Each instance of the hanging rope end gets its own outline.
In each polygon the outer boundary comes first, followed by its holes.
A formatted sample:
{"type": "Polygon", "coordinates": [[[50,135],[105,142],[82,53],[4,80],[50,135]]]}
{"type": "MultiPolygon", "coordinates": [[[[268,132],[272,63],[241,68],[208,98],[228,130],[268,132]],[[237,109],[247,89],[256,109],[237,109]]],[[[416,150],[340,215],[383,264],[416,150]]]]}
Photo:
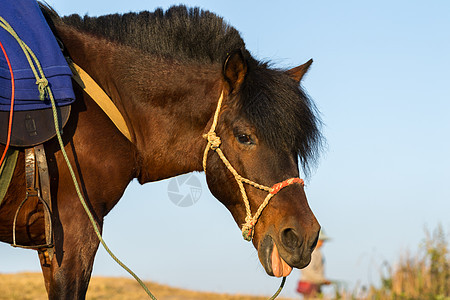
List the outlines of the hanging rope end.
{"type": "Polygon", "coordinates": [[[46,90],[46,89],[48,86],[48,80],[45,77],[37,79],[36,84],[38,85],[39,95],[40,100],[43,101],[45,100],[46,90]]]}

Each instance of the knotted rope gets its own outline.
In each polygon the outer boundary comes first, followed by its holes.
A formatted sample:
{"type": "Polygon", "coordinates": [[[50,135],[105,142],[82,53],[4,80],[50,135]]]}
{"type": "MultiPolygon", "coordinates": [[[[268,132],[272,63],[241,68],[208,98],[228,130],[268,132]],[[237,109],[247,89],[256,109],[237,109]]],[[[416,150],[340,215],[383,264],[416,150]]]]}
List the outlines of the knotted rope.
{"type": "Polygon", "coordinates": [[[25,56],[36,79],[36,83],[38,86],[40,96],[40,100],[45,100],[46,89],[48,86],[48,82],[44,75],[43,71],[38,64],[37,65],[38,60],[34,53],[20,38],[8,22],[2,17],[0,17],[0,26],[13,36],[19,45],[22,49],[25,56]]]}
{"type": "Polygon", "coordinates": [[[40,93],[40,99],[41,101],[45,100],[45,97],[46,89],[48,85],[48,80],[45,78],[40,78],[36,80],[36,84],[38,85],[39,95],[40,93]]]}
{"type": "Polygon", "coordinates": [[[226,157],[220,147],[221,143],[220,137],[215,132],[221,107],[223,100],[223,90],[220,96],[210,130],[205,134],[203,136],[208,142],[205,149],[203,157],[203,168],[206,174],[207,158],[210,149],[217,153],[227,168],[233,175],[238,185],[245,205],[246,213],[245,223],[242,226],[242,234],[245,240],[250,241],[252,240],[254,232],[254,228],[260,216],[272,197],[278,193],[283,188],[292,184],[297,183],[304,185],[303,179],[297,178],[291,178],[275,184],[271,187],[259,184],[249,179],[242,177],[231,164],[226,157]],[[268,194],[253,216],[251,210],[249,201],[245,190],[244,183],[248,184],[254,187],[268,192],[268,194]]]}

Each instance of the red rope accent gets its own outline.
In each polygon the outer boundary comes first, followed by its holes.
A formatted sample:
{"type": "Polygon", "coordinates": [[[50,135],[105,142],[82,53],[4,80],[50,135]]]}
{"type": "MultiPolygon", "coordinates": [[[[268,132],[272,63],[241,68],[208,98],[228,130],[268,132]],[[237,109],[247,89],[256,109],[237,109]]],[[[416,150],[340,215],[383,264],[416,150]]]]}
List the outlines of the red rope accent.
{"type": "Polygon", "coordinates": [[[2,165],[6,155],[6,153],[9,147],[12,129],[13,111],[14,102],[15,94],[15,89],[14,76],[11,64],[8,56],[0,40],[0,46],[5,57],[8,65],[11,77],[11,85],[12,89],[11,94],[11,106],[9,118],[9,122],[7,140],[6,146],[2,156],[0,160],[0,166],[2,165]]]}
{"type": "Polygon", "coordinates": [[[300,178],[296,177],[298,178],[291,178],[275,184],[272,186],[272,190],[270,193],[274,195],[278,193],[279,191],[285,187],[295,183],[300,183],[303,187],[304,185],[304,180],[300,178]]]}

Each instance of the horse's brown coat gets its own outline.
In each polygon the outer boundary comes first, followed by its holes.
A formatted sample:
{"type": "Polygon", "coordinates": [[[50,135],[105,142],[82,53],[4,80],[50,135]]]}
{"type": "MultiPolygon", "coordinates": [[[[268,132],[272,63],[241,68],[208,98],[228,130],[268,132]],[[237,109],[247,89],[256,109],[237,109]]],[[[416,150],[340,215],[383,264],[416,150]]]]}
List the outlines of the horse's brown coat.
{"type": "MultiPolygon", "coordinates": [[[[132,142],[127,140],[93,101],[75,84],[76,101],[63,136],[67,153],[74,168],[84,196],[100,227],[105,216],[119,200],[130,181],[136,177],[141,184],[189,172],[202,170],[202,157],[206,142],[202,136],[209,129],[220,92],[224,91],[224,106],[220,115],[217,131],[222,140],[223,150],[232,164],[243,176],[270,186],[285,179],[299,176],[297,153],[291,149],[269,147],[264,139],[258,137],[258,130],[239,111],[240,90],[249,70],[244,57],[238,54],[231,55],[225,66],[216,63],[206,64],[149,56],[134,48],[79,31],[60,22],[56,22],[56,33],[63,42],[71,58],[94,78],[115,103],[125,119],[132,135],[132,142]],[[236,138],[241,133],[252,137],[252,145],[241,144],[236,138]]],[[[99,242],[78,199],[70,176],[56,141],[52,140],[45,144],[51,180],[55,254],[50,264],[40,255],[45,282],[50,299],[84,299],[90,279],[94,259],[99,242]]],[[[309,207],[302,185],[295,185],[283,189],[265,210],[255,228],[253,243],[258,250],[262,264],[271,275],[271,267],[266,258],[270,254],[273,241],[284,260],[292,266],[303,267],[307,264],[320,227],[309,207]]],[[[207,179],[210,190],[230,211],[239,226],[244,223],[245,209],[234,178],[224,166],[216,154],[209,153],[207,179]]],[[[0,208],[0,241],[12,243],[12,222],[17,206],[25,195],[24,158],[21,152],[12,183],[0,208]]],[[[24,213],[18,218],[17,241],[27,246],[44,242],[43,210],[35,203],[29,202],[23,209],[24,213]]],[[[251,208],[255,212],[266,193],[252,188],[247,188],[251,208]]],[[[309,67],[309,63],[287,72],[297,83],[309,67]]],[[[0,144],[0,152],[5,148],[0,144]]]]}

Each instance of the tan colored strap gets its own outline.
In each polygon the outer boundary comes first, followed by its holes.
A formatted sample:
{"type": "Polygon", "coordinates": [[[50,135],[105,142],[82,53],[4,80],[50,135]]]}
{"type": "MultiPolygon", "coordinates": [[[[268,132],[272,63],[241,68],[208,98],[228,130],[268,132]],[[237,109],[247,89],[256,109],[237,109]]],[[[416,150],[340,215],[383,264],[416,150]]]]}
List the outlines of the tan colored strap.
{"type": "Polygon", "coordinates": [[[107,115],[124,136],[128,138],[131,142],[131,136],[128,128],[124,119],[122,115],[115,105],[109,97],[90,75],[85,72],[82,68],[73,62],[69,64],[72,70],[74,79],[84,90],[99,106],[107,115]]]}

